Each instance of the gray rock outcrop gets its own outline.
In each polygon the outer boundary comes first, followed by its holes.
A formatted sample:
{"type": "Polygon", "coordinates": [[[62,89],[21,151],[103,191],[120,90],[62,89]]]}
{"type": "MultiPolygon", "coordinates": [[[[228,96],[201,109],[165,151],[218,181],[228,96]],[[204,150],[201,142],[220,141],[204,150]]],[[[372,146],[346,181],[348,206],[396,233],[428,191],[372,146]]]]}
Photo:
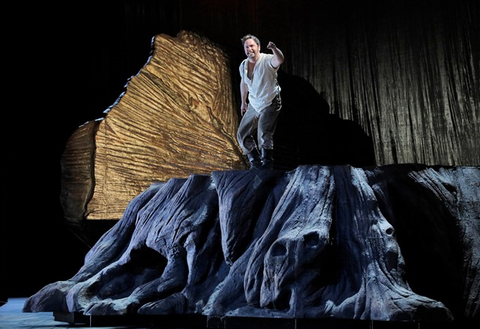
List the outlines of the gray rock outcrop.
{"type": "Polygon", "coordinates": [[[307,165],[288,171],[216,171],[208,175],[194,175],[153,184],[133,199],[118,223],[101,237],[87,255],[84,264],[73,278],[49,284],[27,299],[23,312],[79,312],[86,315],[128,315],[199,314],[210,317],[329,318],[392,321],[450,321],[456,319],[479,319],[478,293],[480,286],[480,167],[440,167],[406,164],[363,168],[346,165],[333,166],[307,165]]]}

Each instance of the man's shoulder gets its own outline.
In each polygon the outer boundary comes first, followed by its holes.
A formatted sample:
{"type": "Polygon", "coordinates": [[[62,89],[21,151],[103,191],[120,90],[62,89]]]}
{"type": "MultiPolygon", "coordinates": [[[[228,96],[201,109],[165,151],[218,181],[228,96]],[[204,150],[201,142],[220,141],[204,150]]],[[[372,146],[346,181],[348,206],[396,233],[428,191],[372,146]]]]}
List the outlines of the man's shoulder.
{"type": "Polygon", "coordinates": [[[274,57],[273,54],[263,53],[260,54],[259,62],[262,67],[274,68],[273,67],[271,63],[272,58],[274,57]]]}
{"type": "Polygon", "coordinates": [[[260,53],[261,57],[265,58],[272,57],[275,55],[268,53],[260,53]]]}
{"type": "Polygon", "coordinates": [[[260,53],[259,62],[266,63],[270,63],[270,61],[273,57],[273,54],[264,53],[260,53]]]}

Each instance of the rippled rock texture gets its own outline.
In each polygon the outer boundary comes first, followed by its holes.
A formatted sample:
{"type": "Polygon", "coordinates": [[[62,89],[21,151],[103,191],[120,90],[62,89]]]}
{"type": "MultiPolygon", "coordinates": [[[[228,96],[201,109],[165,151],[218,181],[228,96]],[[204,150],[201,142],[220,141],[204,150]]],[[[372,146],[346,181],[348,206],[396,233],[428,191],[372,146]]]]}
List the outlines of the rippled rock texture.
{"type": "Polygon", "coordinates": [[[24,312],[78,312],[88,315],[126,315],[199,314],[212,317],[329,318],[399,321],[449,321],[455,319],[479,319],[478,293],[480,289],[480,167],[434,167],[407,164],[376,167],[330,166],[308,165],[289,171],[253,171],[241,170],[215,171],[208,175],[196,175],[155,183],[131,200],[123,216],[90,250],[77,274],[68,280],[51,283],[26,300],[24,312]]]}
{"type": "Polygon", "coordinates": [[[235,137],[238,124],[238,110],[234,106],[229,59],[222,49],[206,38],[191,32],[182,31],[175,38],[161,33],[153,38],[151,56],[139,72],[128,81],[125,91],[105,113],[103,118],[85,123],[74,132],[67,143],[62,159],[62,203],[67,221],[72,224],[81,224],[83,220],[118,220],[122,215],[129,201],[155,181],[166,181],[173,177],[188,177],[191,173],[208,174],[212,171],[247,168],[235,137]]]}

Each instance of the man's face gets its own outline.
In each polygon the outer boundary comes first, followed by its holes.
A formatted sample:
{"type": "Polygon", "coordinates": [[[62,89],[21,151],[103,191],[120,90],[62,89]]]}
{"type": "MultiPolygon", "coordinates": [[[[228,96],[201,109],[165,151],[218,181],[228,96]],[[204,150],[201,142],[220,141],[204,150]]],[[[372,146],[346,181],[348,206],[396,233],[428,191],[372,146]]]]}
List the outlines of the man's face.
{"type": "Polygon", "coordinates": [[[259,55],[260,48],[257,44],[253,39],[247,39],[244,44],[244,47],[245,53],[249,59],[257,59],[258,53],[259,55]]]}

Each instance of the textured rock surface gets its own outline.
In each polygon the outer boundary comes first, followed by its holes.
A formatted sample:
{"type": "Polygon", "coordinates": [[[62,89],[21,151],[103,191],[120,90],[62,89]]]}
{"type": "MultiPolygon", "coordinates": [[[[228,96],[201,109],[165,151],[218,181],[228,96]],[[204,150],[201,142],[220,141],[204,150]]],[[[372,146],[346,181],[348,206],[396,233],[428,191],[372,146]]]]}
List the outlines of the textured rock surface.
{"type": "Polygon", "coordinates": [[[180,32],[175,38],[163,34],[155,36],[152,47],[152,54],[145,66],[128,83],[125,91],[107,111],[105,117],[99,120],[86,123],[74,132],[68,142],[62,158],[62,201],[67,221],[78,224],[84,219],[120,219],[129,201],[155,181],[166,181],[173,177],[188,177],[191,173],[204,174],[216,170],[241,169],[246,167],[235,137],[238,121],[238,112],[234,105],[228,58],[224,52],[209,40],[190,32],[180,32]]]}
{"type": "Polygon", "coordinates": [[[226,316],[292,318],[333,318],[399,321],[442,321],[456,319],[474,319],[479,317],[478,292],[480,288],[480,167],[430,167],[418,165],[396,165],[379,167],[323,166],[299,166],[293,171],[217,171],[207,175],[193,175],[152,184],[130,202],[121,220],[100,239],[86,256],[84,266],[70,279],[49,284],[26,300],[24,312],[80,312],[88,315],[163,314],[201,314],[211,317],[226,316]]]}

